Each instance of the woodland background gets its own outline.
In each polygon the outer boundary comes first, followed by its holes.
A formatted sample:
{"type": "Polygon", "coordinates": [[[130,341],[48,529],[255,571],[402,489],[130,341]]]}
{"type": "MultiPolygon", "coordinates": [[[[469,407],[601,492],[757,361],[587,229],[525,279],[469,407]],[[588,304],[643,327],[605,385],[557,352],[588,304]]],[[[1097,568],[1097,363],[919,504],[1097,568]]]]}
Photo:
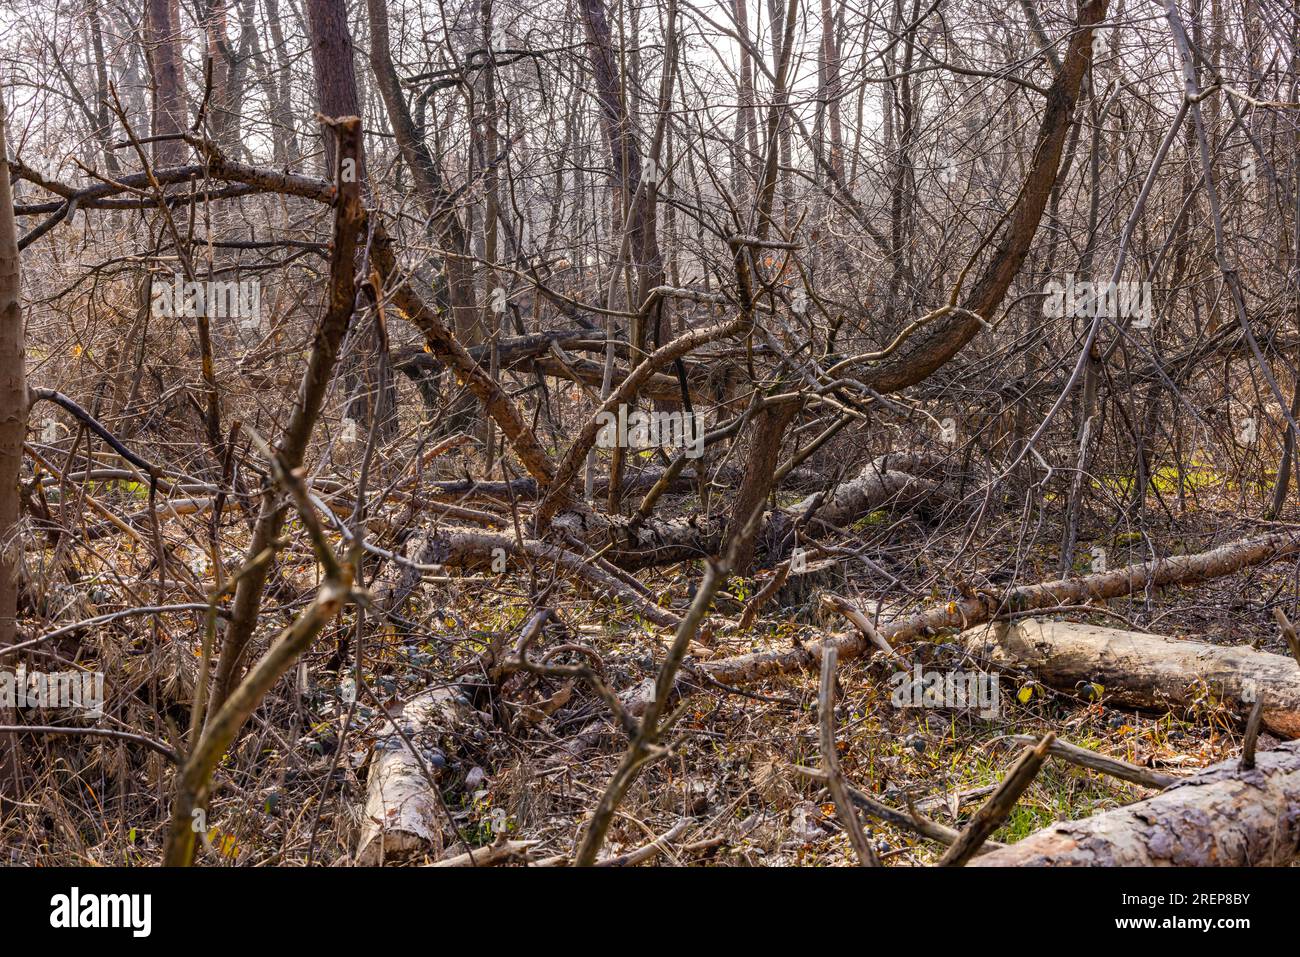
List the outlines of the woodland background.
{"type": "Polygon", "coordinates": [[[1300,414],[1300,144],[1296,9],[1276,0],[1019,0],[544,0],[8,0],[0,14],[0,84],[8,165],[0,203],[0,667],[103,673],[104,717],[55,708],[0,710],[0,849],[25,864],[671,863],[1286,863],[1300,844],[1300,716],[1296,419],[1300,414]],[[891,703],[891,676],[916,667],[998,680],[999,713],[891,703]],[[704,449],[602,447],[599,412],[698,416],[704,449]],[[1044,308],[1054,283],[1130,283],[1150,293],[1148,315],[1044,308]],[[171,297],[177,285],[245,292],[222,308],[171,297]]]}

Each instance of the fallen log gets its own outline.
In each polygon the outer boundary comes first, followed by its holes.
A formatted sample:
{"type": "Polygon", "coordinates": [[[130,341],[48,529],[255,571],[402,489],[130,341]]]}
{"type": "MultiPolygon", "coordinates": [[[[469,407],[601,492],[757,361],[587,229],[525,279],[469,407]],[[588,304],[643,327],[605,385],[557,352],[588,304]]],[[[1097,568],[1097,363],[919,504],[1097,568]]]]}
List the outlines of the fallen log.
{"type": "MultiPolygon", "coordinates": [[[[909,474],[904,469],[920,469],[934,466],[940,460],[930,453],[884,455],[865,466],[856,478],[835,487],[827,495],[813,494],[787,510],[768,511],[756,536],[767,561],[783,559],[792,540],[787,532],[812,510],[814,522],[835,527],[849,524],[879,509],[906,510],[942,497],[941,483],[909,474]]],[[[634,569],[692,560],[720,553],[727,531],[725,517],[691,516],[682,519],[633,522],[616,518],[607,519],[605,528],[572,527],[583,520],[569,513],[555,520],[590,542],[603,537],[610,545],[607,553],[611,561],[623,568],[634,569]]]]}
{"type": "MultiPolygon", "coordinates": [[[[604,368],[603,363],[588,359],[572,357],[565,363],[554,357],[543,357],[532,361],[532,368],[549,377],[579,382],[599,389],[604,379],[604,368]]],[[[681,401],[682,395],[680,382],[676,377],[662,373],[649,376],[639,390],[640,398],[664,401],[681,401]]],[[[696,401],[703,402],[706,398],[692,387],[691,392],[696,401]]],[[[615,376],[626,376],[628,370],[620,369],[615,376]]]]}
{"type": "Polygon", "coordinates": [[[792,515],[799,518],[814,508],[816,519],[834,526],[847,526],[860,518],[889,504],[901,509],[914,506],[938,494],[939,483],[913,474],[942,464],[942,456],[932,453],[890,453],[871,461],[852,479],[841,483],[827,493],[818,506],[819,494],[810,495],[790,509],[792,515]]]}
{"type": "MultiPolygon", "coordinates": [[[[678,616],[658,605],[648,591],[629,577],[591,556],[582,555],[545,542],[529,539],[521,540],[515,535],[468,528],[440,526],[420,534],[417,547],[418,560],[412,560],[364,540],[362,546],[366,552],[395,563],[417,576],[426,573],[444,574],[449,566],[465,569],[493,567],[498,574],[506,569],[500,563],[507,559],[545,561],[564,568],[582,580],[598,594],[631,605],[645,620],[662,627],[676,627],[680,622],[678,616]]],[[[352,532],[319,497],[312,495],[311,500],[329,519],[339,533],[349,542],[355,540],[352,532]]],[[[395,608],[413,588],[415,579],[400,580],[388,601],[395,608]]]]}
{"type": "MultiPolygon", "coordinates": [[[[603,363],[584,358],[572,357],[565,363],[548,354],[552,342],[564,348],[572,348],[591,339],[591,334],[541,333],[503,341],[497,358],[501,371],[533,369],[549,377],[579,382],[599,388],[603,380],[603,363]]],[[[408,346],[395,357],[395,369],[418,382],[424,377],[438,375],[445,367],[443,362],[429,352],[408,346]]],[[[643,398],[681,401],[681,385],[675,376],[660,373],[649,377],[639,392],[643,398]]],[[[491,349],[487,345],[466,349],[469,356],[486,369],[491,361],[491,349]]],[[[616,371],[616,376],[627,376],[626,368],[616,371]]],[[[701,402],[705,396],[697,395],[701,402]]]]}
{"type": "Polygon", "coordinates": [[[1260,753],[1253,770],[1240,770],[1236,759],[1222,762],[1177,783],[1157,796],[1078,821],[1053,824],[1010,846],[982,856],[968,866],[1281,866],[1300,856],[1300,742],[1289,742],[1271,751],[1260,753]]]}
{"type": "Polygon", "coordinates": [[[968,650],[998,666],[1028,668],[1044,685],[1071,690],[1084,682],[1100,683],[1108,700],[1124,706],[1150,710],[1188,707],[1208,689],[1245,718],[1256,700],[1263,702],[1262,721],[1268,730],[1282,739],[1300,738],[1300,669],[1292,658],[1240,646],[1223,646],[1076,623],[1031,619],[1009,623],[1001,622],[967,631],[959,639],[968,650]]]}
{"type": "MultiPolygon", "coordinates": [[[[1081,577],[1016,588],[1000,594],[984,593],[896,620],[878,630],[890,646],[938,630],[962,630],[1007,614],[1078,604],[1088,600],[1102,601],[1153,588],[1188,584],[1229,575],[1240,570],[1300,554],[1300,531],[1287,530],[1234,542],[1200,554],[1176,556],[1081,577]]],[[[874,647],[867,637],[857,633],[834,635],[792,650],[761,652],[720,659],[697,666],[699,672],[716,682],[734,685],[819,666],[823,648],[833,643],[841,660],[857,657],[874,647]]]]}
{"type": "MultiPolygon", "coordinates": [[[[468,479],[426,482],[420,487],[420,491],[437,497],[453,497],[458,501],[465,498],[492,498],[507,502],[513,499],[534,501],[540,494],[536,481],[531,478],[520,478],[509,481],[479,481],[468,479]]],[[[647,491],[664,473],[664,468],[653,468],[627,477],[622,484],[625,491],[647,491]]],[[[699,480],[693,469],[678,475],[669,491],[686,492],[694,490],[699,480]]],[[[739,478],[739,471],[733,467],[719,469],[717,473],[710,475],[710,481],[725,486],[739,478]]],[[[608,491],[608,476],[598,476],[594,484],[594,491],[599,495],[608,491]]]]}
{"type": "Polygon", "coordinates": [[[440,754],[445,762],[443,738],[473,719],[472,708],[455,688],[439,688],[420,695],[405,704],[389,733],[376,742],[370,766],[357,850],[357,863],[367,866],[421,852],[437,857],[444,850],[450,825],[435,786],[440,754]]]}

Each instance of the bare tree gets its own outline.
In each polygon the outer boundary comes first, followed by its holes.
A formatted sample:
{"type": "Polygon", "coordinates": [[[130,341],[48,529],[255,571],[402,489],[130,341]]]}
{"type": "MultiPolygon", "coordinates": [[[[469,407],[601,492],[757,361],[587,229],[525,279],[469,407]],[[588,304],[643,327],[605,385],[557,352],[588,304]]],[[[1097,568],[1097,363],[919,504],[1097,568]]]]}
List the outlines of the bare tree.
{"type": "Polygon", "coordinates": [[[145,34],[146,52],[151,70],[153,90],[152,115],[153,159],[158,166],[177,166],[186,150],[178,135],[189,126],[186,87],[180,50],[181,34],[178,0],[148,0],[146,8],[146,25],[145,34]]]}
{"type": "MultiPolygon", "coordinates": [[[[23,559],[23,536],[21,531],[19,486],[28,409],[24,321],[21,303],[20,266],[12,193],[8,176],[0,176],[0,650],[14,645],[17,634],[17,603],[23,559]]],[[[20,799],[18,742],[15,734],[0,734],[0,786],[15,800],[20,799]]],[[[6,134],[7,119],[4,99],[0,94],[0,157],[8,157],[6,134]]],[[[13,724],[12,708],[0,708],[0,726],[13,724]]]]}
{"type": "MultiPolygon", "coordinates": [[[[1010,848],[1004,823],[1028,793],[1077,817],[1142,795],[1062,785],[1052,763],[1065,759],[1139,787],[1165,788],[1182,766],[1149,769],[1064,743],[1076,728],[1106,751],[1132,748],[1115,720],[1148,724],[1163,756],[1201,724],[1244,752],[1236,773],[1269,782],[1225,813],[1260,834],[1286,807],[1291,759],[1269,754],[1267,736],[1300,734],[1295,654],[1300,346],[1300,204],[1296,203],[1300,19],[1278,0],[986,4],[975,0],[707,0],[699,2],[344,0],[26,0],[0,33],[11,154],[0,206],[4,401],[0,682],[21,663],[102,675],[111,691],[101,718],[31,702],[0,718],[5,798],[22,747],[22,795],[0,820],[0,851],[42,863],[142,860],[241,863],[391,862],[624,864],[730,855],[952,864],[1053,854],[1053,830],[1010,848]],[[940,723],[894,699],[902,664],[1003,681],[1002,714],[945,705],[940,723]],[[998,750],[1011,733],[1032,732],[1031,758],[998,750]],[[823,769],[785,766],[820,737],[823,769]],[[1216,637],[1180,648],[1159,633],[1216,637]]],[[[1173,815],[1215,797],[1206,783],[1141,802],[1173,815]]]]}

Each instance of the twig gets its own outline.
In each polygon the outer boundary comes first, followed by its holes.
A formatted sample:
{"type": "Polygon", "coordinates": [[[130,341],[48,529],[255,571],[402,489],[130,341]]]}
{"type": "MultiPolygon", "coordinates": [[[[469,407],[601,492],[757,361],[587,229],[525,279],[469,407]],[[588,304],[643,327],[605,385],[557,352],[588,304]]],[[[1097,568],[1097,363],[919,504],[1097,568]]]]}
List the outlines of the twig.
{"type": "MultiPolygon", "coordinates": [[[[312,603],[282,632],[229,696],[219,703],[212,701],[216,712],[204,726],[174,784],[171,820],[165,845],[164,863],[169,866],[189,866],[195,841],[191,825],[194,812],[205,807],[209,792],[211,774],[260,700],[301,656],[324,628],[352,598],[352,567],[335,555],[299,475],[287,466],[277,453],[269,456],[274,477],[294,503],[324,572],[324,579],[312,603]]],[[[265,454],[271,452],[250,428],[249,433],[265,454]]]]}
{"type": "MultiPolygon", "coordinates": [[[[958,809],[963,804],[985,796],[996,790],[997,783],[963,790],[952,794],[933,795],[915,802],[914,809],[927,811],[953,806],[952,802],[955,801],[958,809]]],[[[986,841],[986,846],[991,843],[986,841]]]]}
{"type": "Polygon", "coordinates": [[[1291,652],[1296,661],[1300,665],[1300,639],[1297,635],[1296,629],[1283,610],[1279,607],[1275,607],[1272,612],[1279,626],[1291,652]]]}
{"type": "Polygon", "coordinates": [[[826,784],[831,793],[838,814],[861,866],[868,867],[877,867],[881,864],[874,849],[868,841],[855,811],[839,770],[835,739],[834,714],[835,681],[837,661],[836,651],[832,646],[823,658],[818,702],[820,731],[821,761],[826,777],[826,784]]]}
{"type": "Polygon", "coordinates": [[[207,611],[208,603],[183,603],[171,605],[155,605],[135,607],[114,612],[71,623],[31,639],[0,649],[0,658],[22,649],[67,635],[82,629],[108,623],[126,617],[188,611],[207,611]]]}
{"type": "Polygon", "coordinates": [[[896,659],[900,656],[878,632],[866,616],[847,600],[837,595],[826,593],[821,598],[823,603],[849,620],[865,638],[883,652],[888,658],[896,659]]]}
{"type": "MultiPolygon", "coordinates": [[[[1162,790],[1177,782],[1178,777],[1138,766],[1079,746],[1058,740],[1051,744],[1049,750],[1051,756],[1060,758],[1071,764],[1083,767],[1146,787],[1162,790]]],[[[1038,739],[1028,735],[1015,735],[1009,739],[1020,746],[1035,746],[1038,739]]]]}
{"type": "Polygon", "coordinates": [[[0,725],[0,734],[15,733],[32,733],[94,736],[111,738],[141,744],[161,754],[173,763],[180,764],[180,756],[171,748],[160,742],[140,734],[104,728],[86,728],[65,726],[9,725],[0,725]]]}
{"type": "Polygon", "coordinates": [[[632,866],[653,859],[667,849],[668,845],[682,835],[691,822],[684,819],[677,822],[672,828],[649,843],[632,851],[620,855],[604,858],[596,862],[595,866],[600,867],[632,866]]]}
{"type": "Polygon", "coordinates": [[[1263,698],[1257,698],[1249,718],[1242,747],[1242,752],[1238,767],[1242,771],[1253,770],[1255,766],[1255,753],[1257,740],[1261,725],[1263,708],[1263,698]]]}
{"type": "Polygon", "coordinates": [[[639,728],[621,762],[607,786],[587,827],[575,857],[577,866],[590,866],[594,864],[619,804],[645,765],[670,753],[658,743],[660,737],[675,722],[676,714],[660,720],[673,692],[676,678],[691,642],[712,605],[713,598],[729,574],[731,563],[729,554],[722,562],[707,562],[705,573],[691,606],[678,628],[655,684],[653,697],[646,705],[639,728]]]}
{"type": "MultiPolygon", "coordinates": [[[[906,813],[888,806],[846,783],[846,788],[853,802],[866,813],[883,822],[945,845],[952,845],[960,836],[960,832],[924,816],[911,806],[906,813]]],[[[813,781],[826,783],[825,771],[795,764],[792,769],[798,774],[813,781]]],[[[1005,846],[995,841],[987,841],[976,851],[977,855],[1005,846]]]]}
{"type": "Polygon", "coordinates": [[[787,559],[778,566],[772,577],[755,595],[747,605],[744,610],[739,623],[739,630],[743,632],[749,629],[763,606],[782,586],[788,578],[791,569],[792,559],[787,559]]]}
{"type": "Polygon", "coordinates": [[[433,863],[427,866],[441,868],[472,867],[484,867],[516,862],[527,862],[532,848],[540,842],[535,840],[513,841],[499,841],[490,847],[477,849],[471,853],[465,853],[433,863]]]}
{"type": "Polygon", "coordinates": [[[59,405],[81,422],[110,446],[123,458],[143,471],[155,482],[160,469],[130,450],[103,425],[76,402],[60,392],[49,389],[34,388],[30,390],[31,401],[47,400],[59,405]]]}
{"type": "Polygon", "coordinates": [[[1055,734],[1049,731],[1035,747],[1025,749],[1001,785],[977,812],[958,838],[938,862],[938,866],[963,866],[978,850],[992,832],[998,828],[1010,813],[1019,798],[1032,782],[1041,768],[1055,739],[1055,734]]]}

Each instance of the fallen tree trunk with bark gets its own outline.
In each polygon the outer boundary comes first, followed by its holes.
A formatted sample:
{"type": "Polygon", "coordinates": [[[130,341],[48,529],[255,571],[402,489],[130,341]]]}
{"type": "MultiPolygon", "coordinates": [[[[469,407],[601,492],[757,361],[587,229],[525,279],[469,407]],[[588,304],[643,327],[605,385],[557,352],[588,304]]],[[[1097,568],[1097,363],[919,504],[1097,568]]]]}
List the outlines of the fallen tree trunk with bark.
{"type": "Polygon", "coordinates": [[[371,761],[357,849],[357,863],[370,866],[414,853],[441,854],[451,829],[436,789],[438,772],[446,758],[442,739],[473,720],[473,709],[455,688],[439,688],[406,702],[387,735],[377,740],[371,761]]]}
{"type": "Polygon", "coordinates": [[[1257,699],[1263,702],[1262,718],[1265,728],[1283,739],[1300,738],[1300,668],[1292,658],[1238,646],[1220,646],[1197,641],[1182,641],[1134,632],[1082,624],[1032,619],[969,630],[960,637],[965,648],[999,666],[1027,667],[1043,684],[1071,691],[1084,681],[1100,683],[1109,702],[1142,709],[1172,709],[1190,706],[1207,691],[1245,717],[1257,699]]]}
{"type": "MultiPolygon", "coordinates": [[[[602,363],[587,358],[570,357],[566,360],[547,354],[552,342],[557,346],[573,347],[561,334],[543,333],[505,341],[496,358],[502,371],[509,370],[524,371],[532,369],[550,377],[581,383],[599,389],[605,376],[602,363]]],[[[441,374],[446,365],[430,353],[411,346],[398,352],[394,368],[413,379],[441,374]]],[[[649,377],[640,390],[640,395],[647,399],[680,401],[682,395],[680,382],[675,376],[660,373],[649,377]]],[[[490,347],[478,346],[466,350],[467,354],[486,369],[492,357],[490,347]]],[[[628,369],[616,369],[615,377],[626,377],[628,369]]],[[[698,382],[692,384],[688,377],[688,388],[695,394],[698,389],[698,382]]],[[[591,334],[587,333],[583,341],[590,340],[591,334]]]]}
{"type": "MultiPolygon", "coordinates": [[[[835,527],[849,524],[879,509],[906,510],[943,498],[941,483],[908,473],[938,464],[938,457],[922,453],[914,455],[885,455],[867,464],[857,476],[823,493],[812,494],[786,511],[778,509],[766,513],[756,537],[766,565],[783,559],[793,543],[792,527],[811,518],[835,527]]],[[[720,555],[729,525],[725,517],[693,516],[669,520],[628,521],[619,517],[570,512],[557,517],[555,525],[577,538],[601,546],[613,564],[631,570],[720,555]]]]}
{"type": "Polygon", "coordinates": [[[869,463],[852,479],[841,483],[826,493],[810,495],[790,510],[798,518],[812,511],[817,520],[833,526],[846,526],[886,504],[910,507],[938,494],[939,483],[915,474],[942,464],[943,456],[931,453],[883,455],[869,463]]]}
{"type": "MultiPolygon", "coordinates": [[[[1300,554],[1300,531],[1286,530],[1234,542],[1200,554],[1176,556],[1081,577],[1016,588],[1000,594],[984,593],[899,619],[879,629],[881,636],[892,645],[941,630],[962,630],[1007,614],[1107,600],[1151,588],[1185,585],[1232,574],[1244,568],[1259,565],[1300,554]]],[[[714,661],[699,666],[699,672],[711,680],[725,684],[738,684],[819,666],[823,649],[833,643],[841,660],[860,656],[875,646],[857,631],[834,636],[790,650],[752,653],[714,661]]]]}
{"type": "Polygon", "coordinates": [[[1216,764],[1149,799],[1101,813],[1079,821],[1053,824],[1010,846],[979,857],[970,866],[1282,866],[1300,856],[1300,742],[1289,742],[1274,750],[1257,754],[1255,768],[1242,771],[1236,759],[1216,764]]]}

